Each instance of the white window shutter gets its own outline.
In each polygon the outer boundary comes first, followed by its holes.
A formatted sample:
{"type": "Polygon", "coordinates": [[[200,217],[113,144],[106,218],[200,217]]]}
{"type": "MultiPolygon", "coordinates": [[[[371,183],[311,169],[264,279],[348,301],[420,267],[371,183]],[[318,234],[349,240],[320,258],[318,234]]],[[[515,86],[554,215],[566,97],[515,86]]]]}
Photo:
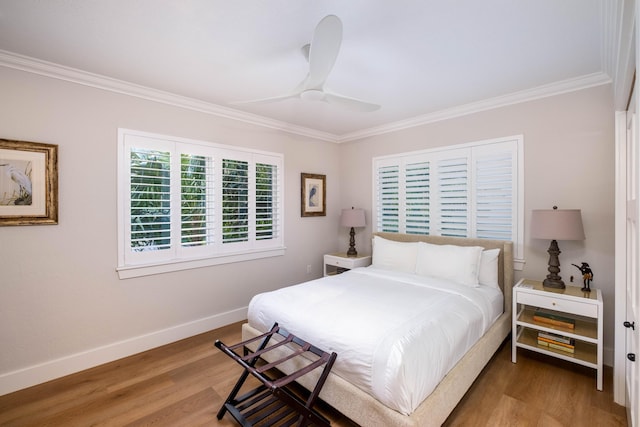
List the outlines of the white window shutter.
{"type": "Polygon", "coordinates": [[[419,234],[428,235],[430,232],[430,220],[431,216],[430,205],[431,196],[430,191],[431,174],[429,161],[421,161],[423,162],[409,163],[405,164],[405,188],[406,222],[404,232],[412,234],[419,234]]]}
{"type": "Polygon", "coordinates": [[[375,204],[374,213],[376,231],[385,231],[415,234],[426,234],[459,237],[473,237],[514,241],[514,258],[522,260],[523,220],[522,146],[523,142],[521,135],[461,145],[381,157],[373,159],[375,204]]]}
{"type": "Polygon", "coordinates": [[[161,251],[171,249],[171,165],[171,153],[167,151],[152,150],[139,147],[130,147],[130,208],[129,212],[130,250],[134,252],[153,251],[161,251]]]}
{"type": "Polygon", "coordinates": [[[482,238],[504,240],[515,240],[516,223],[516,210],[517,184],[518,180],[515,174],[516,160],[517,162],[516,151],[513,144],[500,143],[481,147],[476,147],[473,152],[474,172],[475,215],[474,222],[475,233],[477,237],[482,238]]]}
{"type": "Polygon", "coordinates": [[[124,278],[204,266],[282,255],[284,251],[282,208],[283,198],[283,158],[281,154],[225,146],[204,142],[120,129],[118,152],[118,270],[124,278]]]}
{"type": "Polygon", "coordinates": [[[254,155],[255,169],[255,244],[256,247],[260,247],[274,244],[274,242],[283,242],[283,237],[281,204],[282,206],[282,165],[280,159],[269,156],[254,155]]]}
{"type": "Polygon", "coordinates": [[[231,159],[222,159],[222,244],[242,242],[248,241],[249,237],[249,162],[231,159]]]}
{"type": "Polygon", "coordinates": [[[376,226],[378,231],[391,232],[400,232],[400,202],[401,198],[400,191],[400,168],[399,164],[393,164],[387,165],[381,164],[376,171],[376,183],[377,195],[376,200],[377,222],[376,226]]]}
{"type": "Polygon", "coordinates": [[[215,244],[214,225],[215,210],[214,205],[214,160],[212,156],[197,155],[181,153],[180,158],[180,181],[181,217],[180,221],[181,227],[181,244],[183,248],[191,247],[206,246],[215,244]]]}
{"type": "Polygon", "coordinates": [[[439,227],[439,234],[443,236],[464,237],[469,237],[469,215],[470,199],[469,185],[470,171],[469,160],[467,156],[458,156],[450,158],[446,158],[439,160],[437,165],[438,187],[439,227]]]}

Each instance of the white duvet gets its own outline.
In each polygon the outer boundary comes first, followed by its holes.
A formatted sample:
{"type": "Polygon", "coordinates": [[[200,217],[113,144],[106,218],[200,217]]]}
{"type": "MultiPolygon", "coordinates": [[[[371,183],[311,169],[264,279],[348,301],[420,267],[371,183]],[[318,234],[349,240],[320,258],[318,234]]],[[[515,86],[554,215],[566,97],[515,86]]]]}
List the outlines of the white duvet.
{"type": "Polygon", "coordinates": [[[355,269],[344,273],[257,295],[250,302],[248,314],[249,325],[266,332],[276,321],[285,329],[326,351],[335,351],[338,356],[332,371],[393,409],[408,415],[428,396],[447,373],[502,313],[502,293],[499,289],[483,286],[475,288],[440,279],[395,272],[368,267],[355,269]]]}

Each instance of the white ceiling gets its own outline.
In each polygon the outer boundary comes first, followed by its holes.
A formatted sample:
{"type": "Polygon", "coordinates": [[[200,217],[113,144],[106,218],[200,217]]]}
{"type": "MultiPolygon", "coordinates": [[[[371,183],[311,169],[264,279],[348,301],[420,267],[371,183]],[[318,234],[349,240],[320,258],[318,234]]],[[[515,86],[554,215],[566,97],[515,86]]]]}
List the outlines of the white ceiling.
{"type": "Polygon", "coordinates": [[[14,53],[187,98],[218,111],[249,118],[263,117],[274,123],[285,123],[338,141],[435,118],[609,82],[606,64],[607,0],[404,0],[400,2],[369,0],[0,0],[0,50],[4,50],[4,65],[19,62],[5,60],[14,53]],[[336,63],[327,81],[327,88],[337,93],[382,105],[376,112],[354,112],[327,103],[296,99],[261,105],[236,105],[232,102],[287,94],[305,77],[308,65],[300,48],[311,40],[316,24],[328,14],[336,14],[343,22],[343,43],[336,63]]]}

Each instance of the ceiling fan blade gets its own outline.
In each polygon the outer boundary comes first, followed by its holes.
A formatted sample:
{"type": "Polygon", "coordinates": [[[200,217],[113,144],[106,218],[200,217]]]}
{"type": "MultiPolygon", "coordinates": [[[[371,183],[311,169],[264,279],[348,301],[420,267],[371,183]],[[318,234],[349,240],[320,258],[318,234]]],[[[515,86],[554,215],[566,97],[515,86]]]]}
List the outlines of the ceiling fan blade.
{"type": "Polygon", "coordinates": [[[378,110],[380,107],[380,105],[371,103],[354,98],[347,97],[339,95],[326,92],[323,94],[325,95],[324,100],[329,103],[343,106],[344,107],[355,111],[366,112],[372,112],[378,110]]]}
{"type": "Polygon", "coordinates": [[[341,45],[343,28],[341,20],[336,15],[328,15],[319,22],[315,30],[314,35],[309,48],[309,72],[305,82],[305,89],[316,89],[321,90],[336,61],[341,45]]]}
{"type": "Polygon", "coordinates": [[[300,98],[306,101],[321,101],[341,106],[354,111],[371,112],[379,109],[380,105],[367,102],[357,99],[335,94],[324,91],[324,86],[327,78],[334,66],[341,47],[343,28],[341,20],[336,15],[328,15],[321,20],[316,27],[311,44],[303,46],[303,52],[307,57],[309,64],[309,71],[305,79],[290,93],[285,95],[253,100],[232,102],[231,104],[260,104],[280,101],[292,98],[300,98]]]}
{"type": "Polygon", "coordinates": [[[292,98],[300,98],[300,92],[295,92],[290,94],[259,99],[242,101],[234,101],[229,103],[233,105],[252,104],[259,104],[275,102],[284,100],[292,98]]]}

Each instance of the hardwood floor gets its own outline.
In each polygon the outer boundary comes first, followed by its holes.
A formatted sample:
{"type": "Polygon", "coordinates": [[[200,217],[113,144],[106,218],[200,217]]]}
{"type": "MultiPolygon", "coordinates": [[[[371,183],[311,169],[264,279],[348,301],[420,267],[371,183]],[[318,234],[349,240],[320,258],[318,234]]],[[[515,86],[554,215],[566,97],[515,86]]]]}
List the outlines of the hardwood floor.
{"type": "MultiPolygon", "coordinates": [[[[216,413],[241,372],[239,366],[212,345],[216,338],[230,344],[240,341],[240,322],[216,330],[66,377],[0,397],[0,426],[198,426],[236,426],[228,413],[221,422],[216,419],[216,413]]],[[[510,344],[508,340],[499,351],[446,422],[447,426],[627,426],[625,408],[612,403],[612,369],[605,369],[604,392],[595,391],[595,371],[525,351],[520,351],[517,365],[510,362],[510,344]]],[[[323,405],[321,410],[335,426],[354,427],[354,423],[323,405]]]]}

